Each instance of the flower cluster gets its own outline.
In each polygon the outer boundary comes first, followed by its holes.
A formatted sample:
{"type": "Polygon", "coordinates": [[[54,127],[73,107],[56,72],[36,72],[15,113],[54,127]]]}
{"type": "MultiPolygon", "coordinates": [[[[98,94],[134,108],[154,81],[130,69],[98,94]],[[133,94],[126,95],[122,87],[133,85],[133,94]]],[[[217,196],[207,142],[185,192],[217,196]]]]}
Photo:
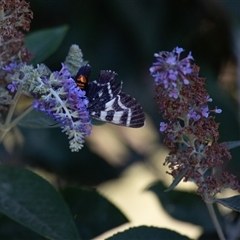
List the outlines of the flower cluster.
{"type": "Polygon", "coordinates": [[[70,72],[72,76],[76,76],[77,73],[80,67],[86,65],[87,63],[87,61],[84,61],[83,58],[83,54],[81,50],[78,45],[74,44],[72,45],[71,45],[67,56],[64,62],[68,67],[69,71],[70,72]]]}
{"type": "Polygon", "coordinates": [[[20,92],[31,96],[35,99],[33,103],[33,107],[38,110],[45,112],[48,115],[52,117],[61,124],[62,131],[66,133],[70,140],[70,149],[73,151],[78,151],[82,148],[85,136],[90,134],[91,128],[91,123],[87,109],[88,101],[87,97],[85,95],[85,91],[82,91],[76,84],[74,79],[72,78],[67,66],[62,63],[62,69],[59,71],[51,72],[44,64],[38,65],[36,69],[32,65],[22,64],[12,64],[4,68],[8,73],[8,77],[7,80],[11,83],[7,86],[11,92],[21,91],[20,92]]]}
{"type": "Polygon", "coordinates": [[[31,19],[33,18],[33,14],[29,7],[29,3],[27,3],[23,0],[0,0],[0,33],[1,31],[0,38],[0,67],[8,64],[11,62],[22,62],[20,61],[27,62],[31,57],[31,55],[27,49],[23,47],[24,43],[24,35],[23,31],[29,31],[31,19]]]}
{"type": "MultiPolygon", "coordinates": [[[[7,115],[11,104],[13,95],[6,89],[6,82],[5,78],[6,72],[2,68],[7,65],[11,64],[16,66],[16,63],[24,62],[28,62],[32,56],[28,50],[24,46],[24,33],[29,31],[31,19],[33,18],[33,14],[29,7],[29,3],[26,3],[25,0],[0,0],[0,108],[1,110],[0,117],[7,115]]],[[[14,88],[14,82],[12,86],[14,88]]]]}
{"type": "Polygon", "coordinates": [[[165,159],[165,164],[169,166],[170,173],[174,178],[183,175],[185,181],[194,181],[198,186],[198,192],[206,201],[212,198],[224,188],[230,188],[235,190],[239,190],[240,186],[234,176],[223,173],[221,177],[213,176],[209,175],[209,170],[223,163],[223,160],[229,160],[231,156],[225,144],[218,144],[217,141],[219,137],[218,128],[219,124],[215,122],[214,117],[209,113],[221,113],[221,109],[216,108],[211,110],[208,105],[212,100],[204,88],[205,79],[198,76],[199,71],[199,67],[190,63],[194,60],[190,52],[186,58],[180,59],[180,55],[184,49],[177,47],[171,52],[160,52],[154,55],[157,60],[149,70],[155,81],[156,100],[163,117],[166,121],[160,123],[160,132],[167,134],[163,142],[170,150],[169,156],[165,159]]]}

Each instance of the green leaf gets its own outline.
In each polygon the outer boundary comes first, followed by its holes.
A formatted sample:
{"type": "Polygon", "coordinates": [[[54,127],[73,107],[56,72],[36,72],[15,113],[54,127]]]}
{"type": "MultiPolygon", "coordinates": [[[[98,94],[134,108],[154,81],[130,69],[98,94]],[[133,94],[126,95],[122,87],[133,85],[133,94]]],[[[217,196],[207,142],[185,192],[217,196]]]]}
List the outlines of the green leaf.
{"type": "Polygon", "coordinates": [[[54,119],[49,116],[48,116],[43,112],[33,109],[33,110],[18,122],[18,125],[23,127],[30,128],[55,128],[60,126],[54,119]]]}
{"type": "Polygon", "coordinates": [[[68,208],[66,204],[59,193],[45,180],[29,170],[11,166],[2,165],[0,168],[0,211],[10,218],[23,225],[35,232],[49,239],[59,240],[74,239],[79,239],[75,224],[68,208]]]}
{"type": "Polygon", "coordinates": [[[7,217],[6,215],[0,214],[0,239],[9,240],[17,240],[15,239],[22,240],[30,239],[39,240],[46,240],[46,238],[34,232],[28,228],[7,217]]]}
{"type": "Polygon", "coordinates": [[[134,227],[124,231],[116,234],[106,239],[107,240],[116,240],[131,239],[146,240],[144,239],[158,240],[162,239],[181,240],[189,240],[189,238],[178,233],[167,229],[154,227],[140,226],[138,227],[134,227]]]}
{"type": "Polygon", "coordinates": [[[232,149],[240,146],[240,141],[230,141],[226,142],[226,144],[228,149],[232,149]]]}
{"type": "Polygon", "coordinates": [[[32,64],[35,65],[42,62],[57,50],[61,44],[66,34],[68,29],[68,25],[64,25],[58,27],[45,29],[30,33],[25,38],[25,45],[30,51],[34,56],[33,61],[32,59],[32,64]]]}
{"type": "Polygon", "coordinates": [[[183,170],[173,181],[169,187],[165,190],[164,191],[164,192],[168,192],[174,189],[179,183],[183,178],[188,170],[187,168],[183,170]]]}
{"type": "Polygon", "coordinates": [[[68,204],[70,209],[72,213],[79,232],[80,237],[83,239],[91,239],[111,229],[121,225],[129,221],[120,210],[97,192],[93,190],[80,189],[76,188],[67,188],[62,191],[63,196],[68,204]]]}
{"type": "Polygon", "coordinates": [[[240,212],[240,196],[238,195],[235,196],[227,198],[216,199],[215,202],[217,202],[221,204],[226,207],[238,212],[240,212]]]}
{"type": "MultiPolygon", "coordinates": [[[[155,182],[157,183],[152,184],[148,189],[156,194],[160,202],[164,208],[172,217],[182,221],[188,222],[193,224],[202,226],[206,232],[215,232],[215,229],[210,218],[206,205],[199,195],[189,192],[179,191],[175,190],[167,193],[163,191],[167,188],[160,182],[155,182]]],[[[221,220],[219,213],[216,208],[217,217],[221,220]]]]}

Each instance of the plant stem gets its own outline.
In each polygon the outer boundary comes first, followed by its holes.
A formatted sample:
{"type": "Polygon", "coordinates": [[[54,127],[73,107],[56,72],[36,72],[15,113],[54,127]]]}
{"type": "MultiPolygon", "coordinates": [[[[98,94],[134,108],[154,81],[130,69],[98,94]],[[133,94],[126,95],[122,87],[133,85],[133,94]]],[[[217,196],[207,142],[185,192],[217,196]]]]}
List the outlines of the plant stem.
{"type": "Polygon", "coordinates": [[[29,106],[24,112],[12,121],[9,125],[10,129],[16,126],[19,121],[34,109],[33,108],[32,106],[29,106]]]}
{"type": "MultiPolygon", "coordinates": [[[[19,88],[16,93],[12,101],[12,105],[11,103],[10,108],[5,122],[3,126],[5,131],[6,128],[7,129],[11,121],[13,114],[19,98],[20,98],[21,94],[22,93],[20,88],[19,88]]],[[[7,132],[9,130],[8,128],[7,132]]]]}
{"type": "Polygon", "coordinates": [[[16,118],[10,123],[9,124],[4,131],[3,130],[0,136],[0,143],[1,143],[7,132],[17,125],[18,122],[29,113],[33,110],[32,106],[29,106],[23,113],[16,118]]]}
{"type": "Polygon", "coordinates": [[[220,239],[221,240],[226,240],[225,236],[224,235],[218,220],[215,213],[213,206],[213,204],[211,203],[206,203],[210,216],[214,225],[218,235],[220,239]]]}
{"type": "Polygon", "coordinates": [[[18,101],[22,93],[21,89],[19,88],[16,93],[13,99],[8,112],[5,122],[3,125],[0,125],[0,144],[3,140],[3,139],[8,131],[12,129],[15,125],[16,126],[19,121],[30,112],[31,112],[33,108],[31,106],[26,109],[23,113],[12,121],[12,118],[18,101]]]}
{"type": "Polygon", "coordinates": [[[19,98],[20,98],[21,94],[21,90],[19,88],[15,95],[10,106],[5,122],[3,125],[0,125],[0,143],[1,143],[7,132],[11,129],[10,125],[13,115],[15,109],[19,98]]]}

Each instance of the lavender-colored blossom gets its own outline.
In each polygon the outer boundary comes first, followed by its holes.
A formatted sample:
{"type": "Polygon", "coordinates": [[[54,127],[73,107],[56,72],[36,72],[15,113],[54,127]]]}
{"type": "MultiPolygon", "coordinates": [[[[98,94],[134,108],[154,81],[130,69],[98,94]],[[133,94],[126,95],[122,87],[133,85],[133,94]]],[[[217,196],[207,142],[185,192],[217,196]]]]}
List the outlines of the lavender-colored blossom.
{"type": "Polygon", "coordinates": [[[178,71],[171,69],[169,71],[169,77],[168,75],[169,79],[174,80],[176,80],[178,75],[178,71]]]}
{"type": "Polygon", "coordinates": [[[164,122],[160,122],[160,129],[158,129],[162,132],[163,132],[167,129],[168,125],[168,124],[164,122]]]}
{"type": "Polygon", "coordinates": [[[13,81],[12,83],[7,86],[7,87],[10,91],[11,92],[13,93],[17,91],[19,83],[18,85],[18,83],[13,81]]]}
{"type": "Polygon", "coordinates": [[[210,98],[210,96],[207,96],[207,102],[212,102],[213,100],[214,99],[210,98]]]}
{"type": "Polygon", "coordinates": [[[211,112],[219,114],[222,113],[222,109],[218,109],[217,106],[215,109],[208,111],[211,112]]]}
{"type": "Polygon", "coordinates": [[[222,109],[220,109],[216,108],[215,111],[215,113],[219,113],[217,114],[222,113],[222,109]]]}
{"type": "Polygon", "coordinates": [[[12,63],[11,63],[8,65],[2,67],[3,70],[8,72],[12,72],[18,65],[18,63],[14,62],[12,63]]]}
{"type": "MultiPolygon", "coordinates": [[[[50,88],[50,90],[47,94],[42,96],[34,101],[33,107],[41,111],[43,111],[48,115],[53,117],[57,122],[61,123],[62,127],[62,131],[66,133],[69,137],[70,141],[70,147],[72,151],[77,151],[82,148],[84,141],[84,137],[90,134],[91,130],[91,123],[89,115],[87,108],[88,101],[84,91],[83,91],[76,85],[75,80],[71,78],[70,74],[66,66],[64,64],[59,72],[53,72],[49,78],[55,83],[54,88],[50,88]]],[[[47,85],[52,84],[48,82],[47,85]]]]}
{"type": "Polygon", "coordinates": [[[167,78],[169,82],[174,81],[178,79],[184,84],[188,84],[189,83],[184,75],[192,73],[192,69],[191,60],[194,60],[190,52],[187,57],[181,60],[180,59],[180,53],[184,51],[182,48],[177,47],[171,52],[163,52],[155,53],[154,56],[155,56],[157,60],[150,69],[149,68],[151,74],[155,79],[155,83],[158,84],[163,84],[163,82],[166,87],[166,82],[164,82],[167,78]]]}
{"type": "Polygon", "coordinates": [[[19,65],[12,64],[4,68],[8,73],[7,81],[9,81],[8,89],[12,92],[16,91],[19,86],[23,94],[34,97],[33,108],[43,112],[52,117],[61,124],[62,131],[68,135],[69,139],[70,147],[72,151],[79,151],[83,145],[85,136],[90,134],[92,126],[88,110],[87,111],[88,101],[86,96],[86,92],[81,90],[76,84],[75,80],[73,79],[66,65],[62,64],[62,67],[60,71],[51,72],[44,64],[39,64],[36,69],[31,65],[23,64],[19,65]]]}
{"type": "Polygon", "coordinates": [[[222,113],[221,109],[216,108],[212,110],[208,108],[208,103],[213,101],[204,87],[205,83],[205,79],[198,76],[200,68],[196,65],[191,65],[192,56],[190,52],[186,58],[181,60],[179,55],[183,52],[182,48],[177,47],[171,52],[161,52],[154,55],[157,59],[149,70],[154,79],[156,95],[155,96],[160,111],[165,122],[160,122],[159,131],[165,135],[164,143],[170,150],[169,156],[165,160],[164,164],[169,166],[170,172],[167,172],[176,179],[184,177],[184,181],[188,181],[195,182],[198,187],[197,191],[207,203],[214,198],[216,194],[227,188],[240,191],[240,186],[234,176],[224,173],[220,178],[216,178],[209,175],[209,170],[223,163],[223,159],[230,159],[231,156],[225,144],[218,144],[219,134],[218,130],[219,124],[215,122],[214,117],[210,116],[211,113],[222,113]]]}
{"type": "Polygon", "coordinates": [[[174,88],[176,89],[174,89],[170,91],[168,96],[172,98],[177,99],[179,95],[178,89],[174,88]]]}
{"type": "Polygon", "coordinates": [[[184,84],[187,85],[189,84],[189,80],[185,78],[186,79],[183,79],[184,84]]]}
{"type": "Polygon", "coordinates": [[[153,66],[148,70],[150,70],[150,74],[154,77],[155,83],[155,85],[163,85],[165,89],[171,87],[171,91],[172,93],[168,95],[174,98],[179,97],[176,95],[179,91],[179,87],[181,88],[181,85],[187,85],[189,84],[189,80],[187,79],[185,75],[193,72],[193,68],[192,67],[191,62],[193,58],[190,52],[186,58],[180,60],[180,55],[184,50],[181,48],[177,47],[171,52],[160,52],[153,55],[155,56],[157,61],[153,63],[153,66]],[[176,82],[177,80],[180,85],[179,86],[174,82],[176,82]],[[175,94],[171,94],[174,92],[175,94]]]}
{"type": "Polygon", "coordinates": [[[201,114],[203,115],[201,116],[205,116],[203,117],[208,118],[209,114],[209,110],[208,106],[205,106],[202,110],[201,114]]]}
{"type": "Polygon", "coordinates": [[[189,119],[193,119],[194,121],[198,121],[201,117],[195,110],[190,110],[187,115],[187,116],[189,119]]]}
{"type": "Polygon", "coordinates": [[[179,47],[176,47],[175,50],[177,54],[179,54],[184,51],[184,49],[179,47]]]}

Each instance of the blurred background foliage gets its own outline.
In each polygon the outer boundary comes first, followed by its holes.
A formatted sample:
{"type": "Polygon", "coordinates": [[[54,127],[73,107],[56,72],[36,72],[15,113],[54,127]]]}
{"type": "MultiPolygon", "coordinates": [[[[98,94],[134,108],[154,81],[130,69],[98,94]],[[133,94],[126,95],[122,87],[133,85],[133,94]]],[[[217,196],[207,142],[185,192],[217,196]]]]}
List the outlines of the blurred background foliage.
{"type": "MultiPolygon", "coordinates": [[[[29,0],[34,16],[31,26],[31,32],[46,28],[56,27],[62,25],[67,25],[69,29],[59,49],[44,62],[52,70],[58,70],[65,58],[71,44],[78,44],[83,51],[84,59],[88,61],[92,67],[91,81],[95,79],[101,70],[110,69],[118,73],[118,79],[124,82],[123,90],[139,100],[147,116],[147,125],[141,129],[129,129],[108,124],[94,126],[92,134],[87,140],[84,148],[78,153],[70,153],[67,137],[58,129],[29,129],[21,128],[17,135],[13,134],[16,144],[6,150],[3,146],[0,153],[2,161],[7,163],[37,167],[53,173],[57,176],[54,181],[59,184],[69,183],[80,186],[96,186],[109,180],[119,177],[124,170],[136,163],[141,163],[153,173],[158,178],[159,174],[157,165],[161,164],[166,153],[162,146],[162,138],[158,131],[161,119],[154,97],[153,79],[149,75],[149,68],[154,60],[153,53],[160,51],[171,51],[175,46],[184,47],[186,56],[191,51],[197,65],[201,67],[200,76],[206,78],[206,87],[213,100],[211,108],[219,107],[223,110],[222,114],[216,116],[216,121],[220,123],[220,141],[228,141],[239,140],[239,112],[238,71],[239,41],[238,34],[240,25],[239,23],[240,1],[169,0],[133,0],[129,1],[117,0],[104,0],[100,1],[88,0],[29,0]]],[[[224,166],[232,173],[240,177],[239,148],[231,151],[233,159],[224,166]]],[[[165,172],[160,177],[165,178],[165,172]]],[[[9,135],[10,143],[13,139],[9,135]]]]}

